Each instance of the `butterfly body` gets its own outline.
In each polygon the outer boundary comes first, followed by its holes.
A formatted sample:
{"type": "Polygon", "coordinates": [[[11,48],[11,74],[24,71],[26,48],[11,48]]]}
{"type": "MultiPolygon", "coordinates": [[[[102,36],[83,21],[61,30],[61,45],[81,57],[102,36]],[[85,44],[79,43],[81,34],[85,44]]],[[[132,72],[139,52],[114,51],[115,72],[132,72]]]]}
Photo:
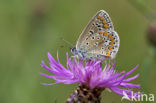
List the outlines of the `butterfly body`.
{"type": "Polygon", "coordinates": [[[96,14],[91,20],[83,31],[79,38],[77,42],[76,47],[72,48],[71,51],[74,55],[80,58],[87,59],[113,59],[118,51],[119,47],[120,40],[118,35],[114,30],[114,28],[111,20],[108,14],[104,10],[100,10],[100,11],[96,13],[96,14]]]}

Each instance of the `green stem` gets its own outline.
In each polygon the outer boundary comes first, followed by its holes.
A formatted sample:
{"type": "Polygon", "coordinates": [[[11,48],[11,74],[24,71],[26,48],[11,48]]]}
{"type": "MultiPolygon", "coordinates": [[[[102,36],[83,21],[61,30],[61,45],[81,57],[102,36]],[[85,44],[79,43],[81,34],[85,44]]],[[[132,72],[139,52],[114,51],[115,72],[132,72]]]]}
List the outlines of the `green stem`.
{"type": "Polygon", "coordinates": [[[149,72],[153,61],[154,60],[153,56],[154,58],[154,54],[156,58],[156,51],[155,53],[156,49],[156,48],[151,47],[153,48],[149,49],[149,54],[147,56],[144,60],[142,73],[141,77],[142,75],[141,79],[142,77],[141,84],[142,89],[143,87],[143,92],[147,94],[148,93],[149,93],[148,89],[149,91],[148,85],[149,87],[148,82],[150,74],[149,72]]]}

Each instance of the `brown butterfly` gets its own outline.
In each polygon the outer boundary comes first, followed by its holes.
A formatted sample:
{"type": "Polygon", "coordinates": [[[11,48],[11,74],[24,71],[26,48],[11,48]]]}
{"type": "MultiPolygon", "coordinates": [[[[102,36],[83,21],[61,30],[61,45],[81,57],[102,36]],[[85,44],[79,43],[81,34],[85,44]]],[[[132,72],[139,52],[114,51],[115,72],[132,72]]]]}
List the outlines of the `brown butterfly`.
{"type": "Polygon", "coordinates": [[[113,59],[116,55],[118,51],[120,42],[119,36],[118,36],[117,32],[115,32],[111,19],[106,11],[102,10],[98,11],[85,28],[82,33],[79,37],[78,41],[77,39],[76,47],[73,47],[71,50],[72,53],[79,58],[86,59],[113,59]]]}

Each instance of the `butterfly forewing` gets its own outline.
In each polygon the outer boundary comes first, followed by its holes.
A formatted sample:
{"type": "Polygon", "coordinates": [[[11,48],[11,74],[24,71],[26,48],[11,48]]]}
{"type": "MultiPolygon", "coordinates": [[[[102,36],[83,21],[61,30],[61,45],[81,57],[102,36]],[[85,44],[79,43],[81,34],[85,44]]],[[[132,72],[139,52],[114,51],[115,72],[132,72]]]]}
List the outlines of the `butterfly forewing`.
{"type": "Polygon", "coordinates": [[[93,17],[86,27],[85,28],[79,38],[76,45],[77,48],[80,48],[84,41],[88,39],[91,35],[97,33],[99,31],[106,31],[113,30],[114,28],[110,18],[108,14],[108,13],[103,10],[99,10],[101,11],[97,12],[95,16],[93,16],[93,17]]]}
{"type": "Polygon", "coordinates": [[[87,53],[85,54],[86,58],[95,58],[100,59],[105,57],[110,58],[114,58],[119,48],[119,44],[120,42],[118,34],[114,31],[114,28],[111,19],[108,14],[104,10],[100,10],[100,11],[96,13],[96,14],[91,20],[86,27],[80,36],[78,40],[76,45],[76,49],[79,51],[87,53]]]}

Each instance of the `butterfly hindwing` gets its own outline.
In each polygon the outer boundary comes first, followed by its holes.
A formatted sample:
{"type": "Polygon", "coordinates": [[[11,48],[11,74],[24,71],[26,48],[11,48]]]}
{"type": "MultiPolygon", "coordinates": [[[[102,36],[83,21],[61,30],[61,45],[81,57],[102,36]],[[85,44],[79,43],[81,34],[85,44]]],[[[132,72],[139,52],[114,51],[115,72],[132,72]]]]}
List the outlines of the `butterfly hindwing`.
{"type": "Polygon", "coordinates": [[[85,45],[87,45],[89,49],[86,51],[88,51],[87,54],[90,54],[88,55],[89,57],[91,53],[93,56],[94,54],[94,58],[98,58],[102,56],[104,56],[110,58],[114,58],[117,52],[118,52],[119,46],[120,41],[119,38],[118,34],[114,31],[104,31],[101,33],[102,32],[98,33],[97,33],[91,36],[90,39],[85,41],[84,44],[85,45]],[[94,40],[93,38],[94,36],[94,40]]]}

